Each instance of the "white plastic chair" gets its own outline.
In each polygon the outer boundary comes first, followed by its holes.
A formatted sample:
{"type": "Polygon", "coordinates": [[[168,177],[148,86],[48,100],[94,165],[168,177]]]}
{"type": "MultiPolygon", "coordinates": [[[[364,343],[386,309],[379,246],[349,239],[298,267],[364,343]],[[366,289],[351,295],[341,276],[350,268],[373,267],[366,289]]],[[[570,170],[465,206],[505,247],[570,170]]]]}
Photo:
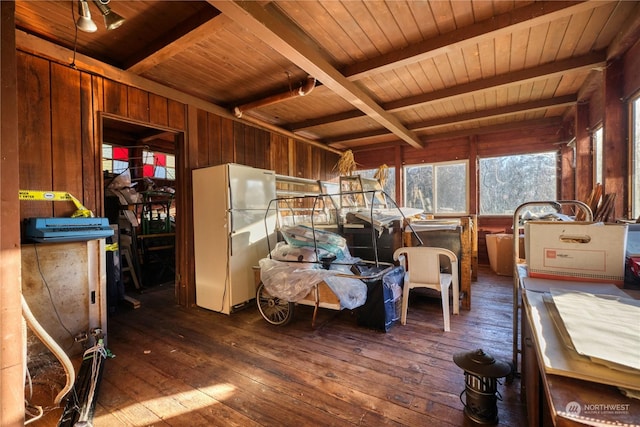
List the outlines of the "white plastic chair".
{"type": "Polygon", "coordinates": [[[404,278],[401,324],[405,325],[407,315],[409,290],[417,288],[427,288],[436,290],[441,293],[444,324],[444,331],[450,331],[449,298],[449,286],[453,288],[453,314],[459,314],[458,260],[457,256],[451,251],[447,249],[434,247],[404,247],[397,249],[394,253],[394,260],[399,261],[406,271],[404,278]],[[451,262],[451,274],[441,272],[440,255],[447,256],[451,262]]]}

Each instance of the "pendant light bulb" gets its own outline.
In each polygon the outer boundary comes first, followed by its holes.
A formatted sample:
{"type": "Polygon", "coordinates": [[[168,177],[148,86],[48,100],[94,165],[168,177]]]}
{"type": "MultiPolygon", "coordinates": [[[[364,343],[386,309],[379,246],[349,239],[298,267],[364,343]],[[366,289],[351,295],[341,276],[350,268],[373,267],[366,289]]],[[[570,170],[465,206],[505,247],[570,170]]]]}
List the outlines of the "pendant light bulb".
{"type": "Polygon", "coordinates": [[[92,19],[88,4],[86,0],[78,0],[78,10],[79,16],[76,22],[77,28],[82,31],[91,33],[97,31],[97,27],[95,23],[92,19]]]}
{"type": "Polygon", "coordinates": [[[105,26],[108,30],[112,30],[117,28],[121,26],[125,22],[125,18],[112,11],[108,5],[109,0],[94,0],[95,4],[103,15],[105,26]]]}

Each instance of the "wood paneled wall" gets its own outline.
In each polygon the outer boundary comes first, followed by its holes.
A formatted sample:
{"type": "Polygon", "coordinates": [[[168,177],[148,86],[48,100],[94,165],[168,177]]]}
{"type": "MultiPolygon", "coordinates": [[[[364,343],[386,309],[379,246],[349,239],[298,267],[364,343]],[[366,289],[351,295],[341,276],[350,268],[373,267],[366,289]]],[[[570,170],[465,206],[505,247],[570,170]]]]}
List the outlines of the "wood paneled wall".
{"type": "Polygon", "coordinates": [[[576,146],[575,157],[576,155],[575,179],[576,185],[575,196],[578,200],[587,201],[593,186],[594,175],[593,166],[592,143],[588,127],[589,119],[589,104],[585,103],[579,103],[576,107],[575,129],[576,133],[576,146]]]}
{"type": "Polygon", "coordinates": [[[623,90],[625,95],[627,98],[635,94],[640,91],[640,75],[637,71],[640,67],[640,41],[634,44],[624,56],[624,70],[623,72],[625,77],[623,90]]]}
{"type": "Polygon", "coordinates": [[[604,167],[603,180],[603,194],[615,194],[614,207],[615,214],[614,218],[621,218],[629,213],[628,187],[628,161],[629,149],[627,144],[629,132],[627,105],[624,100],[623,87],[623,60],[609,61],[605,74],[604,93],[605,109],[606,113],[603,122],[603,163],[604,167]]]}
{"type": "Polygon", "coordinates": [[[194,143],[197,148],[197,162],[191,167],[203,167],[232,162],[275,171],[278,174],[306,178],[327,180],[337,176],[334,170],[334,166],[339,160],[339,155],[308,144],[296,142],[284,136],[273,134],[265,130],[254,128],[203,110],[197,110],[197,139],[194,143]]]}
{"type": "Polygon", "coordinates": [[[0,171],[0,257],[0,425],[6,427],[17,427],[24,426],[25,403],[24,340],[21,301],[21,263],[19,227],[18,178],[19,136],[17,126],[18,112],[16,108],[17,98],[17,73],[15,53],[15,2],[1,1],[0,6],[0,171]]]}
{"type": "MultiPolygon", "coordinates": [[[[25,53],[17,52],[18,79],[19,187],[23,189],[68,191],[97,215],[103,215],[103,201],[101,148],[102,134],[100,114],[129,121],[170,129],[179,135],[176,149],[178,186],[176,201],[177,215],[176,246],[177,298],[179,303],[186,306],[194,304],[195,300],[191,214],[191,169],[232,162],[275,171],[279,174],[326,180],[336,176],[334,167],[339,158],[337,154],[223,117],[141,89],[120,83],[25,53]]],[[[20,219],[31,217],[70,216],[75,210],[74,204],[62,202],[20,202],[20,219]]]]}

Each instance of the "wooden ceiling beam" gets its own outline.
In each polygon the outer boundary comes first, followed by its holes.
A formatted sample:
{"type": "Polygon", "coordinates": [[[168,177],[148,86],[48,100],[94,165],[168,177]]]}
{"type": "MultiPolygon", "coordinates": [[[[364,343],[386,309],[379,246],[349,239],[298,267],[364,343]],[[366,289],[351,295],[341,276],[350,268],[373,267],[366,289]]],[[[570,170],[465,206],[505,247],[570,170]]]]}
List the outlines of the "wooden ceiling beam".
{"type": "Polygon", "coordinates": [[[298,131],[328,124],[365,116],[363,112],[359,110],[351,110],[326,116],[310,119],[294,123],[290,123],[286,125],[286,128],[292,131],[298,131]]]}
{"type": "Polygon", "coordinates": [[[635,43],[640,39],[640,3],[635,6],[632,14],[627,19],[615,38],[609,46],[607,53],[607,59],[613,59],[622,55],[635,43]]]}
{"type": "Polygon", "coordinates": [[[477,43],[488,37],[496,37],[513,32],[521,28],[526,28],[535,26],[600,6],[604,3],[592,0],[583,2],[567,1],[551,1],[537,2],[459,29],[406,47],[380,56],[345,67],[341,70],[342,74],[353,81],[426,60],[459,49],[470,44],[477,43]]]}
{"type": "Polygon", "coordinates": [[[382,104],[387,111],[395,112],[404,110],[432,102],[452,99],[457,97],[515,85],[521,85],[544,79],[549,79],[569,73],[585,71],[602,67],[606,64],[606,53],[602,51],[581,56],[548,63],[539,66],[512,72],[451,87],[425,94],[409,97],[396,101],[382,104]]]}
{"type": "Polygon", "coordinates": [[[174,56],[189,48],[223,28],[231,22],[226,16],[220,14],[218,10],[210,16],[197,16],[177,29],[175,29],[168,35],[164,36],[150,47],[147,52],[139,53],[137,59],[130,59],[123,67],[128,71],[140,75],[152,68],[170,59],[174,56]]]}
{"type": "MultiPolygon", "coordinates": [[[[396,112],[415,107],[422,104],[437,102],[461,96],[468,95],[511,85],[523,84],[537,80],[551,78],[569,73],[594,69],[600,69],[606,65],[606,55],[604,51],[590,53],[579,57],[571,58],[509,73],[475,81],[427,93],[405,98],[399,100],[381,104],[384,109],[390,112],[396,112]]],[[[299,131],[311,127],[324,125],[340,121],[364,116],[360,111],[354,110],[287,125],[286,128],[292,131],[299,131]]]]}
{"type": "Polygon", "coordinates": [[[290,61],[323,83],[324,85],[402,140],[417,148],[422,148],[422,143],[416,135],[405,127],[396,117],[386,111],[379,105],[360,87],[349,80],[324,58],[319,47],[293,23],[279,13],[272,7],[267,6],[268,10],[257,2],[246,1],[207,0],[215,7],[234,21],[256,36],[290,61]]]}
{"type": "MultiPolygon", "coordinates": [[[[474,112],[459,114],[455,116],[441,118],[415,123],[407,125],[412,131],[430,129],[473,121],[507,116],[520,113],[532,112],[554,107],[565,107],[573,105],[577,102],[577,95],[567,95],[564,96],[528,102],[474,112]]],[[[328,144],[342,143],[350,141],[364,139],[384,135],[388,133],[383,129],[378,129],[350,134],[335,138],[327,139],[328,144]]]]}
{"type": "Polygon", "coordinates": [[[579,102],[587,102],[595,92],[601,89],[604,82],[604,73],[605,67],[601,67],[600,69],[595,69],[591,71],[585,80],[580,89],[577,96],[579,102]]]}
{"type": "MultiPolygon", "coordinates": [[[[484,135],[492,133],[504,132],[518,130],[539,129],[543,127],[560,127],[564,124],[560,117],[553,117],[549,118],[535,119],[521,122],[500,124],[474,129],[459,130],[434,134],[425,138],[425,145],[458,138],[466,137],[470,137],[474,135],[484,135]]],[[[370,144],[352,148],[353,153],[359,152],[383,149],[389,149],[396,146],[400,143],[396,141],[394,142],[386,142],[374,144],[370,144]]]]}
{"type": "Polygon", "coordinates": [[[461,124],[466,122],[492,118],[498,118],[520,113],[532,112],[542,110],[553,107],[566,107],[571,106],[577,103],[577,95],[573,94],[564,96],[504,106],[486,110],[456,115],[455,117],[441,118],[415,123],[409,126],[413,130],[418,130],[446,126],[454,124],[461,124]]]}

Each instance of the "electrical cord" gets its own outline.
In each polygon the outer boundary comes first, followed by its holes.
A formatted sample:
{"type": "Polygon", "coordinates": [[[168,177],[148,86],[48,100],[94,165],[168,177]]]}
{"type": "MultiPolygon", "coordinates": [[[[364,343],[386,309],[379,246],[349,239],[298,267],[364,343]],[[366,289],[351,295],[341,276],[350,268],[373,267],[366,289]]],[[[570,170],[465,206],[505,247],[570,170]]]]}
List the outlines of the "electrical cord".
{"type": "Polygon", "coordinates": [[[39,255],[37,247],[37,244],[33,243],[36,258],[36,262],[38,271],[48,293],[50,301],[57,319],[60,324],[73,340],[71,345],[68,348],[72,347],[75,342],[75,337],[69,329],[65,326],[54,302],[52,293],[49,285],[45,277],[41,267],[39,255]]]}
{"type": "Polygon", "coordinates": [[[21,297],[23,317],[30,328],[47,347],[58,359],[63,366],[66,374],[66,386],[59,392],[54,401],[55,405],[59,404],[62,399],[73,386],[75,378],[75,370],[69,358],[64,351],[50,336],[33,315],[23,295],[21,297]]]}
{"type": "Polygon", "coordinates": [[[25,398],[25,419],[24,424],[26,425],[38,420],[44,415],[44,411],[41,405],[31,405],[30,400],[33,396],[33,383],[30,371],[27,368],[25,375],[27,379],[28,385],[28,398],[25,398]],[[30,409],[35,409],[35,413],[30,409]]]}
{"type": "Polygon", "coordinates": [[[71,68],[76,69],[76,65],[75,62],[77,45],[78,35],[78,26],[76,25],[76,21],[74,3],[76,2],[72,1],[70,3],[71,5],[72,21],[74,24],[75,33],[74,38],[73,51],[73,55],[71,63],[69,65],[71,68]]]}
{"type": "Polygon", "coordinates": [[[95,402],[102,373],[104,359],[116,357],[104,346],[104,335],[100,329],[95,329],[91,334],[96,338],[95,345],[85,350],[77,381],[68,400],[60,422],[58,427],[84,427],[91,426],[95,402]]]}
{"type": "Polygon", "coordinates": [[[29,402],[25,399],[25,418],[24,425],[27,425],[38,420],[43,417],[44,411],[42,407],[38,405],[36,406],[31,406],[29,402]],[[31,408],[35,409],[35,413],[31,411],[31,408]]]}
{"type": "Polygon", "coordinates": [[[90,382],[89,391],[87,395],[87,404],[85,404],[78,419],[78,422],[84,422],[89,421],[89,415],[92,407],[90,403],[93,402],[97,388],[100,364],[100,358],[107,359],[108,353],[104,346],[103,339],[99,338],[96,345],[86,350],[83,355],[83,361],[91,357],[92,359],[90,382]]]}

